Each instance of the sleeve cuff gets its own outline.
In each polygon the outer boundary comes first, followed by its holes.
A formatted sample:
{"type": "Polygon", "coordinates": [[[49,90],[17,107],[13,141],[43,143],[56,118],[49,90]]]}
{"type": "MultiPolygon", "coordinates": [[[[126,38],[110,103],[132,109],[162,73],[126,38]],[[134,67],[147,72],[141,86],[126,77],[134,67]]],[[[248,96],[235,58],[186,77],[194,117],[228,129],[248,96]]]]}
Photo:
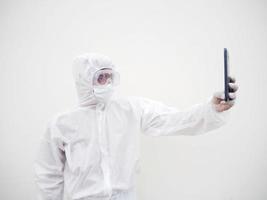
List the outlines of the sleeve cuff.
{"type": "Polygon", "coordinates": [[[212,102],[212,96],[207,102],[208,112],[211,117],[212,118],[217,121],[223,124],[227,123],[229,120],[231,111],[229,110],[231,109],[221,112],[216,111],[214,104],[212,102]]]}

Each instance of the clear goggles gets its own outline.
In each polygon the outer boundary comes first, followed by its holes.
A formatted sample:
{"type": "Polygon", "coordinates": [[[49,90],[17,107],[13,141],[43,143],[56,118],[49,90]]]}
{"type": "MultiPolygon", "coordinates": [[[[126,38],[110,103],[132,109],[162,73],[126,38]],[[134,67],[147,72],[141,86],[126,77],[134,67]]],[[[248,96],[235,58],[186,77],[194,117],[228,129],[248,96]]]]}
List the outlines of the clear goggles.
{"type": "Polygon", "coordinates": [[[96,87],[101,87],[112,86],[116,86],[118,85],[120,80],[119,73],[115,71],[112,69],[100,69],[102,70],[98,70],[94,75],[93,80],[93,86],[96,87]]]}

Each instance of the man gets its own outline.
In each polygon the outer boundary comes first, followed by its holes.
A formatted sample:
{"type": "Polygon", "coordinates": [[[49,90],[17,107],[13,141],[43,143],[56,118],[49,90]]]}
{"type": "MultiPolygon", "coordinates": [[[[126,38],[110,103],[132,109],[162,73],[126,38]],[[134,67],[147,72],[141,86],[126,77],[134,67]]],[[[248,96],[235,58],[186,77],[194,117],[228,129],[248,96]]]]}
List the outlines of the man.
{"type": "Polygon", "coordinates": [[[41,142],[40,151],[35,163],[36,179],[39,190],[39,200],[63,200],[63,190],[72,200],[136,200],[135,179],[139,164],[139,132],[152,136],[189,135],[195,135],[205,133],[221,126],[225,123],[226,111],[234,105],[235,93],[238,89],[233,78],[230,84],[231,90],[230,96],[233,100],[227,103],[223,99],[223,92],[217,93],[207,102],[196,105],[185,111],[180,111],[175,108],[167,106],[159,102],[139,97],[118,97],[114,92],[115,87],[119,84],[119,75],[111,61],[108,57],[97,54],[84,54],[75,59],[73,67],[74,78],[79,98],[79,104],[75,109],[56,115],[48,124],[47,129],[41,142]]]}

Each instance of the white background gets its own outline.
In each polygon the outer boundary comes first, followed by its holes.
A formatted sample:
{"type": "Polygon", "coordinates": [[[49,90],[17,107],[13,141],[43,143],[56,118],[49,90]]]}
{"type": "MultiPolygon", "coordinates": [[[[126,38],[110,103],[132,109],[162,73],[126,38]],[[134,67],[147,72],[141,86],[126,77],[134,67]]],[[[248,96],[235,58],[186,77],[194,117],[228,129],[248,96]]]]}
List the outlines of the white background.
{"type": "Polygon", "coordinates": [[[36,194],[33,179],[33,161],[47,121],[57,113],[73,107],[77,102],[71,71],[71,64],[73,57],[85,52],[98,52],[111,57],[121,74],[121,85],[120,90],[122,94],[144,96],[180,108],[185,108],[208,99],[215,91],[223,89],[223,48],[227,47],[230,52],[231,72],[236,78],[240,87],[236,104],[231,113],[231,118],[228,124],[221,128],[205,135],[193,137],[180,136],[155,138],[142,136],[142,156],[141,160],[142,170],[138,180],[138,194],[140,200],[267,200],[267,136],[266,119],[267,107],[265,103],[267,87],[267,3],[263,0],[236,0],[172,1],[168,0],[102,1],[104,0],[64,1],[47,0],[17,1],[0,0],[0,7],[0,159],[0,200],[36,200],[36,194]]]}

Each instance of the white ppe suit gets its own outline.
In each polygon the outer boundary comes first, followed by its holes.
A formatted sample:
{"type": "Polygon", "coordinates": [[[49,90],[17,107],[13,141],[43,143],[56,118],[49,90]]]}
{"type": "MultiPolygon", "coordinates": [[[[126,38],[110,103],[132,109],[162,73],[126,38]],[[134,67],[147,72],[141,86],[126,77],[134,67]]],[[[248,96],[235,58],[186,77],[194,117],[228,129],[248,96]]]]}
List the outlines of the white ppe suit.
{"type": "Polygon", "coordinates": [[[145,98],[137,97],[118,97],[111,87],[106,90],[95,91],[92,85],[92,79],[95,72],[100,69],[107,68],[116,69],[109,58],[98,54],[86,54],[75,58],[73,72],[79,99],[79,105],[73,109],[67,112],[58,114],[48,123],[46,131],[41,141],[40,149],[35,162],[35,167],[36,181],[38,188],[38,196],[39,200],[63,200],[63,192],[73,200],[136,200],[135,183],[135,178],[139,168],[139,132],[152,136],[196,135],[204,133],[222,126],[225,122],[226,114],[216,112],[210,100],[204,103],[196,105],[185,111],[180,111],[173,107],[168,106],[156,101],[145,98]]]}

